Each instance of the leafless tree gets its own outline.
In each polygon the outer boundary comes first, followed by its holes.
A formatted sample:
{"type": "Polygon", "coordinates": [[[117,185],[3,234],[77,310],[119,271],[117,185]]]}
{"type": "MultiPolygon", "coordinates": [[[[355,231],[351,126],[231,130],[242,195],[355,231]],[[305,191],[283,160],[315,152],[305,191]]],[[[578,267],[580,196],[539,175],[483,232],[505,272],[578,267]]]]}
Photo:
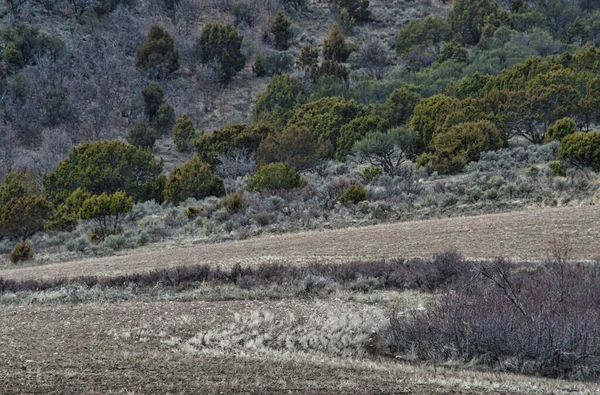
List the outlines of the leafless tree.
{"type": "Polygon", "coordinates": [[[215,174],[224,179],[232,179],[249,174],[254,171],[256,164],[252,154],[243,149],[237,149],[227,153],[221,153],[217,154],[216,159],[217,163],[215,167],[215,174]]]}
{"type": "Polygon", "coordinates": [[[196,90],[199,94],[203,105],[204,111],[208,112],[212,110],[213,101],[218,95],[220,88],[220,84],[218,74],[212,67],[203,65],[198,67],[195,77],[195,82],[196,90]]]}
{"type": "Polygon", "coordinates": [[[385,72],[390,63],[389,61],[387,52],[382,42],[376,38],[370,38],[361,45],[358,52],[360,67],[365,69],[367,73],[373,78],[380,80],[385,76],[385,72]]]}

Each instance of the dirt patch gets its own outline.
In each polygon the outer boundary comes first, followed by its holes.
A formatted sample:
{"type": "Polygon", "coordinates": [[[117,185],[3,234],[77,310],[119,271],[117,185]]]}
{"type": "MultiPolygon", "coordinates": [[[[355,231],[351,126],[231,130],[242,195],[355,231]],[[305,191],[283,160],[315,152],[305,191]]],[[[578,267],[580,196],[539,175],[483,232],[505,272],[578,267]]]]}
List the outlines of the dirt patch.
{"type": "Polygon", "coordinates": [[[275,301],[189,302],[185,303],[169,302],[7,307],[0,310],[0,387],[3,393],[284,393],[330,394],[335,393],[388,393],[411,394],[440,393],[470,394],[485,393],[518,393],[528,388],[527,393],[549,393],[567,388],[582,393],[593,390],[586,385],[507,375],[477,373],[439,368],[418,367],[387,361],[312,358],[300,355],[296,358],[283,359],[223,356],[187,353],[171,343],[172,338],[188,339],[200,331],[234,324],[236,314],[253,310],[267,310],[277,312],[293,311],[296,315],[317,314],[336,307],[335,303],[315,302],[308,300],[275,301]]]}

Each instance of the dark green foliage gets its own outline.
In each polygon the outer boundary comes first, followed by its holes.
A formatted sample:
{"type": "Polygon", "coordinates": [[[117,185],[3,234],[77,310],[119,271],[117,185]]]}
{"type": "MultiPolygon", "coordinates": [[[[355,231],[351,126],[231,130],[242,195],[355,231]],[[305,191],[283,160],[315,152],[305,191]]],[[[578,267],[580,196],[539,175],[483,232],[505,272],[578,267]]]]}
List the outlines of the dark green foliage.
{"type": "Polygon", "coordinates": [[[164,102],[164,92],[161,86],[157,82],[153,81],[142,90],[142,95],[144,100],[145,106],[145,114],[147,118],[150,122],[154,119],[160,107],[164,102]]]}
{"type": "Polygon", "coordinates": [[[157,139],[157,134],[154,129],[149,127],[148,123],[142,120],[135,123],[133,127],[130,131],[127,140],[132,145],[145,149],[152,149],[157,139]]]}
{"type": "Polygon", "coordinates": [[[340,135],[337,141],[337,157],[341,159],[345,158],[351,151],[355,143],[371,133],[376,132],[383,132],[387,130],[389,125],[385,119],[373,114],[370,114],[358,117],[343,126],[340,130],[340,135]]]}
{"type": "Polygon", "coordinates": [[[338,201],[343,205],[356,204],[362,201],[366,201],[368,198],[367,193],[365,189],[362,185],[358,184],[351,185],[338,197],[338,201]]]}
{"type": "Polygon", "coordinates": [[[548,143],[554,140],[562,141],[563,138],[568,135],[577,132],[578,130],[575,123],[572,118],[563,118],[548,127],[548,131],[545,136],[544,142],[548,143]]]}
{"type": "Polygon", "coordinates": [[[236,73],[243,69],[246,62],[246,57],[241,52],[241,47],[243,36],[239,35],[233,26],[229,24],[223,25],[216,23],[209,23],[203,27],[201,34],[196,41],[196,50],[201,63],[214,67],[217,71],[222,82],[228,83],[236,73]]]}
{"type": "Polygon", "coordinates": [[[30,244],[25,241],[21,241],[16,244],[14,248],[10,254],[10,261],[14,264],[21,262],[28,261],[32,259],[34,255],[33,251],[30,244]]]}
{"type": "Polygon", "coordinates": [[[288,126],[294,125],[299,128],[304,128],[312,131],[313,135],[319,146],[320,156],[324,158],[333,158],[337,151],[337,145],[341,132],[342,127],[356,118],[369,114],[367,110],[353,100],[347,100],[337,97],[328,97],[305,104],[297,109],[288,126]]]}
{"type": "Polygon", "coordinates": [[[135,63],[137,68],[145,72],[151,78],[160,79],[166,77],[179,69],[179,56],[174,44],[173,38],[166,30],[156,24],[151,26],[146,42],[137,50],[135,63]]]}
{"type": "Polygon", "coordinates": [[[566,161],[569,164],[581,169],[586,168],[590,168],[595,171],[600,171],[600,133],[596,132],[590,132],[586,133],[580,132],[575,132],[564,137],[559,148],[559,158],[566,161]]]}
{"type": "Polygon", "coordinates": [[[436,16],[429,16],[419,20],[411,20],[408,24],[401,28],[396,37],[396,51],[399,56],[404,56],[410,53],[415,48],[439,44],[451,40],[452,34],[449,25],[444,19],[436,16]]]}
{"type": "Polygon", "coordinates": [[[185,113],[182,117],[177,120],[175,125],[173,128],[173,140],[175,144],[177,151],[184,153],[190,152],[192,149],[194,144],[198,137],[198,135],[190,118],[185,113]]]}
{"type": "Polygon", "coordinates": [[[401,88],[393,91],[391,95],[387,99],[383,107],[382,116],[388,120],[390,126],[400,126],[408,123],[413,113],[414,109],[421,99],[419,94],[405,88],[401,88]]]}
{"type": "Polygon", "coordinates": [[[345,10],[350,18],[357,21],[369,21],[370,13],[368,9],[369,5],[369,0],[329,0],[334,3],[343,11],[345,10]]]}
{"type": "Polygon", "coordinates": [[[163,136],[168,135],[172,131],[174,126],[176,123],[176,119],[175,112],[172,106],[165,102],[163,102],[159,107],[151,122],[151,126],[156,132],[158,136],[163,136]]]}
{"type": "Polygon", "coordinates": [[[259,165],[263,165],[271,163],[282,162],[299,171],[307,170],[314,167],[318,158],[319,148],[311,131],[305,128],[294,127],[293,125],[285,128],[282,132],[274,132],[269,134],[261,143],[256,153],[256,160],[259,165]]]}
{"type": "Polygon", "coordinates": [[[80,211],[84,201],[92,196],[89,192],[81,188],[79,188],[71,193],[64,203],[57,207],[52,216],[46,224],[47,230],[53,230],[69,232],[75,229],[77,222],[80,217],[80,211]]]}
{"type": "Polygon", "coordinates": [[[410,129],[395,129],[386,133],[380,132],[369,133],[365,138],[355,143],[352,150],[359,161],[368,163],[381,169],[390,176],[394,176],[401,165],[408,159],[414,160],[416,155],[417,137],[415,133],[410,129]]]}
{"type": "Polygon", "coordinates": [[[443,49],[437,61],[442,62],[449,60],[462,63],[466,63],[468,59],[468,54],[466,49],[462,47],[459,43],[453,41],[446,44],[443,49]]]}
{"type": "Polygon", "coordinates": [[[252,192],[273,192],[281,190],[286,190],[305,187],[307,182],[301,178],[299,173],[284,163],[272,163],[259,167],[255,173],[249,176],[247,187],[248,190],[252,192]]]}
{"type": "Polygon", "coordinates": [[[440,94],[421,100],[414,109],[414,112],[409,125],[414,128],[421,142],[423,148],[430,145],[436,132],[442,127],[445,122],[447,116],[459,108],[460,101],[445,95],[440,94]]]}
{"type": "Polygon", "coordinates": [[[314,66],[310,71],[310,77],[314,80],[312,81],[319,79],[324,76],[330,76],[337,77],[345,81],[349,80],[348,79],[348,71],[343,63],[335,61],[325,60],[319,65],[314,66]]]}
{"type": "Polygon", "coordinates": [[[259,52],[253,66],[253,70],[257,76],[273,76],[285,73],[291,71],[294,65],[294,59],[292,54],[287,52],[271,51],[267,51],[263,54],[259,52]]]}
{"type": "Polygon", "coordinates": [[[233,124],[221,129],[213,131],[211,134],[204,134],[196,141],[195,146],[200,160],[211,165],[215,165],[215,159],[217,154],[221,153],[225,154],[237,150],[245,150],[251,153],[255,152],[264,138],[271,132],[271,128],[263,124],[256,124],[251,127],[243,124],[233,124]]]}
{"type": "Polygon", "coordinates": [[[165,196],[166,200],[174,204],[178,204],[189,198],[202,199],[209,196],[214,196],[219,197],[225,195],[225,188],[222,180],[214,176],[209,165],[201,161],[198,156],[194,156],[194,158],[181,166],[175,168],[171,173],[165,185],[165,196]]]}
{"type": "Polygon", "coordinates": [[[81,219],[94,221],[97,226],[96,230],[93,234],[95,241],[103,240],[106,236],[118,233],[119,228],[127,213],[131,211],[133,207],[133,199],[122,192],[116,192],[112,194],[101,193],[103,194],[92,196],[83,201],[79,214],[81,219]]]}
{"type": "Polygon", "coordinates": [[[345,38],[340,29],[337,23],[334,23],[329,33],[328,37],[324,40],[323,47],[323,59],[342,63],[347,60],[349,56],[353,49],[351,45],[347,44],[345,38]]]}
{"type": "Polygon", "coordinates": [[[248,4],[244,2],[240,2],[233,6],[232,13],[235,19],[233,24],[236,26],[245,24],[249,27],[252,27],[253,18],[252,15],[252,11],[248,5],[248,4]]]}
{"type": "Polygon", "coordinates": [[[301,82],[287,74],[281,74],[273,78],[265,90],[258,96],[254,112],[254,122],[265,122],[270,123],[276,126],[282,126],[288,121],[295,108],[303,104],[307,101],[307,96],[305,88],[301,82]]]}
{"type": "Polygon", "coordinates": [[[14,73],[21,69],[25,64],[24,56],[20,50],[18,50],[13,42],[8,42],[3,52],[2,57],[7,64],[8,65],[8,69],[10,73],[14,73]]]}
{"type": "Polygon", "coordinates": [[[44,176],[43,183],[46,195],[57,206],[65,202],[69,195],[78,188],[82,188],[94,195],[99,195],[103,193],[111,194],[118,191],[123,191],[137,202],[154,199],[160,201],[160,192],[158,185],[163,164],[157,161],[150,152],[119,141],[103,141],[83,144],[73,149],[67,158],[59,164],[58,168],[44,176]]]}
{"type": "Polygon", "coordinates": [[[473,45],[478,43],[484,34],[492,35],[496,28],[509,23],[509,17],[507,13],[499,7],[495,1],[491,0],[457,0],[449,15],[448,20],[452,31],[459,42],[469,45],[473,45]]]}
{"type": "Polygon", "coordinates": [[[446,131],[442,131],[435,135],[433,142],[435,153],[431,161],[428,165],[428,170],[433,171],[437,171],[443,174],[459,172],[469,163],[474,161],[478,161],[481,153],[485,151],[496,150],[500,149],[503,145],[503,141],[502,134],[494,124],[488,121],[480,121],[478,122],[469,122],[456,125],[446,131]]]}
{"type": "Polygon", "coordinates": [[[300,53],[296,61],[296,67],[302,70],[308,71],[314,67],[317,66],[319,54],[318,49],[314,47],[309,44],[304,44],[301,48],[300,53]]]}
{"type": "Polygon", "coordinates": [[[29,196],[31,197],[14,198],[7,202],[0,210],[0,234],[5,236],[13,240],[24,240],[44,229],[45,221],[49,219],[53,210],[52,206],[45,198],[36,196],[29,196]]]}
{"type": "Polygon", "coordinates": [[[256,56],[253,65],[253,71],[257,77],[262,77],[267,76],[267,65],[265,60],[263,54],[259,52],[256,56]]]}
{"type": "MultiPolygon", "coordinates": [[[[8,43],[12,43],[9,56],[12,58],[13,65],[36,64],[36,56],[41,56],[46,54],[57,57],[65,52],[65,46],[59,39],[49,36],[41,32],[39,27],[30,25],[16,23],[18,24],[9,24],[0,31],[0,41],[7,44],[5,50],[9,48],[8,43]]],[[[10,62],[10,59],[4,59],[10,62]]]]}
{"type": "Polygon", "coordinates": [[[361,179],[365,184],[369,184],[370,183],[376,178],[383,173],[381,167],[372,165],[372,166],[367,167],[359,174],[361,179]]]}
{"type": "Polygon", "coordinates": [[[270,30],[273,37],[273,42],[275,49],[282,51],[288,49],[289,45],[289,41],[293,35],[290,30],[291,22],[281,11],[278,11],[276,15],[270,30]]]}
{"type": "Polygon", "coordinates": [[[13,198],[22,198],[34,196],[40,193],[40,188],[39,184],[31,170],[27,170],[23,172],[12,172],[5,176],[3,184],[0,187],[0,209],[13,198]]]}
{"type": "Polygon", "coordinates": [[[243,192],[238,191],[231,194],[225,198],[219,203],[219,207],[223,207],[231,214],[233,214],[244,210],[245,206],[245,202],[243,196],[243,192]]]}
{"type": "Polygon", "coordinates": [[[558,176],[565,177],[566,175],[566,170],[563,162],[559,161],[555,161],[550,164],[550,167],[552,171],[553,176],[558,176]]]}

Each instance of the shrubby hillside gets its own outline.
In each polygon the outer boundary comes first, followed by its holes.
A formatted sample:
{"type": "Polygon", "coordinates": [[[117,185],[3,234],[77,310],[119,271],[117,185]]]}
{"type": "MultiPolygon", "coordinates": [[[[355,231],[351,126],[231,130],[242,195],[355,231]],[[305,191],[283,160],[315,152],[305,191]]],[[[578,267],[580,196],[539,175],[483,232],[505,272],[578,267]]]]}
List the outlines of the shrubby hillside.
{"type": "Polygon", "coordinates": [[[343,0],[147,0],[66,1],[10,0],[0,5],[0,209],[1,253],[10,253],[12,262],[31,259],[34,250],[52,254],[103,254],[165,240],[244,238],[268,232],[338,227],[384,221],[520,209],[529,206],[578,204],[597,200],[597,171],[600,167],[600,134],[595,131],[600,118],[600,5],[592,1],[399,0],[391,1],[343,0]]]}

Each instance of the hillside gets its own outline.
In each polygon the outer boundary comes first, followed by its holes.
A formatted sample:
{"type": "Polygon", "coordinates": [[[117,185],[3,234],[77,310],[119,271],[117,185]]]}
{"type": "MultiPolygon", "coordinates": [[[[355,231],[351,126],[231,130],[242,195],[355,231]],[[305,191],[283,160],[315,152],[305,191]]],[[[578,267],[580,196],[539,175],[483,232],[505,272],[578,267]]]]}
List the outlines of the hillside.
{"type": "Polygon", "coordinates": [[[0,322],[0,393],[291,393],[522,394],[597,393],[600,376],[600,55],[600,1],[585,0],[0,0],[0,322]]]}
{"type": "Polygon", "coordinates": [[[571,258],[579,260],[594,260],[600,256],[600,230],[596,225],[600,219],[600,212],[596,206],[575,207],[453,218],[371,226],[330,231],[308,232],[277,236],[269,236],[243,241],[201,245],[157,245],[147,252],[135,252],[119,256],[1,270],[0,277],[7,279],[26,280],[84,276],[89,275],[110,276],[168,267],[202,264],[229,267],[236,263],[259,265],[263,263],[277,262],[298,264],[320,262],[342,262],[402,257],[429,257],[438,252],[454,250],[474,259],[492,259],[500,256],[518,260],[543,260],[547,258],[550,244],[554,237],[569,234],[572,251],[571,258]]]}

